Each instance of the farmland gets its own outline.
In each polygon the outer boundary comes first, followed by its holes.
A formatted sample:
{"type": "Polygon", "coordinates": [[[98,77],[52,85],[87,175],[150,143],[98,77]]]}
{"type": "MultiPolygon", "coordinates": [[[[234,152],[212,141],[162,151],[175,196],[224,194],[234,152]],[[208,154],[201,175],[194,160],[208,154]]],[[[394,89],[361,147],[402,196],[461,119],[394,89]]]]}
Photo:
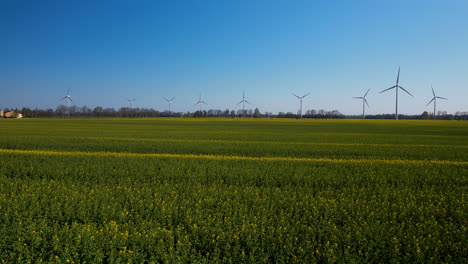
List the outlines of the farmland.
{"type": "Polygon", "coordinates": [[[345,120],[264,120],[214,119],[26,119],[22,120],[0,120],[0,262],[11,263],[69,262],[156,263],[463,263],[467,258],[468,123],[444,121],[345,120]]]}

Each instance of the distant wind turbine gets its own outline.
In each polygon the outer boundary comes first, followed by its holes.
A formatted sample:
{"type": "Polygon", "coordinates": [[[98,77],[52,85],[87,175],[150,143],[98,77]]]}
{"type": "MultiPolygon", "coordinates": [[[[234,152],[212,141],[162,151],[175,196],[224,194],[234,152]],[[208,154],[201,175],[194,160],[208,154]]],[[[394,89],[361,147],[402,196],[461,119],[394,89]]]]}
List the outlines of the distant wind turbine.
{"type": "Polygon", "coordinates": [[[202,100],[201,94],[200,94],[199,98],[195,105],[193,106],[195,106],[199,105],[199,109],[201,113],[202,108],[202,104],[208,105],[207,104],[207,103],[202,100]]]}
{"type": "Polygon", "coordinates": [[[174,102],[175,98],[176,97],[173,97],[170,99],[163,98],[164,100],[168,102],[169,106],[169,112],[171,112],[171,104],[173,100],[174,102]]]}
{"type": "Polygon", "coordinates": [[[302,118],[302,99],[309,95],[310,93],[310,92],[306,94],[301,97],[296,95],[297,94],[292,93],[292,95],[293,95],[299,99],[300,101],[300,111],[299,109],[300,114],[300,118],[302,118]]]}
{"type": "Polygon", "coordinates": [[[71,104],[73,102],[72,98],[70,94],[70,89],[68,89],[67,92],[66,96],[65,96],[60,100],[66,100],[67,102],[67,107],[69,116],[70,116],[71,104]]]}
{"type": "Polygon", "coordinates": [[[430,100],[426,106],[428,106],[432,101],[434,102],[434,106],[433,119],[436,119],[436,99],[439,99],[448,100],[447,98],[436,96],[436,95],[432,86],[431,84],[431,86],[432,92],[434,97],[430,100]]]}
{"type": "Polygon", "coordinates": [[[132,99],[128,98],[127,100],[129,103],[130,109],[133,109],[133,104],[136,100],[137,99],[132,99]]]}
{"type": "Polygon", "coordinates": [[[251,104],[250,102],[245,99],[245,91],[243,91],[243,98],[237,105],[241,104],[242,102],[243,110],[243,116],[245,119],[245,103],[251,104]]]}
{"type": "Polygon", "coordinates": [[[401,89],[407,93],[411,96],[414,97],[414,96],[401,86],[400,87],[399,82],[400,68],[399,66],[398,73],[396,83],[397,84],[380,92],[381,93],[395,88],[396,92],[396,98],[395,115],[395,119],[398,120],[398,90],[401,89]]]}
{"type": "Polygon", "coordinates": [[[369,105],[366,99],[366,97],[368,93],[371,90],[369,89],[368,89],[364,96],[360,97],[354,97],[352,98],[358,99],[362,99],[362,105],[363,109],[362,118],[365,119],[365,103],[369,108],[369,105]]]}

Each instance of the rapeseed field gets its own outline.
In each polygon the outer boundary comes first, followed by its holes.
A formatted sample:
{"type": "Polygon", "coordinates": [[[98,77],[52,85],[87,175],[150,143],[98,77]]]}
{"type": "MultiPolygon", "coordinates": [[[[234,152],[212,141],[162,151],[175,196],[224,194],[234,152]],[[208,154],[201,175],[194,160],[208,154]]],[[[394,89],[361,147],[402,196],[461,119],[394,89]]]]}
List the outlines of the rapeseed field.
{"type": "Polygon", "coordinates": [[[0,262],[5,263],[464,263],[468,257],[467,251],[468,123],[444,121],[366,120],[200,119],[25,119],[21,120],[0,120],[0,262]]]}

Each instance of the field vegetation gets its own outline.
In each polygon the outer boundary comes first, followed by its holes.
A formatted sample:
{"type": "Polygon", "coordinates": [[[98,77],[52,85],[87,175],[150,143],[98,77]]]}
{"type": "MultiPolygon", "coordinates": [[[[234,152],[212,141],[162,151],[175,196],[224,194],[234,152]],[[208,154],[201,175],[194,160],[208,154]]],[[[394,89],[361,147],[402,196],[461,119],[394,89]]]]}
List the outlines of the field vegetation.
{"type": "Polygon", "coordinates": [[[276,263],[464,263],[468,257],[467,251],[468,123],[452,121],[359,120],[209,119],[26,119],[22,120],[0,120],[0,263],[7,263],[276,263]]]}

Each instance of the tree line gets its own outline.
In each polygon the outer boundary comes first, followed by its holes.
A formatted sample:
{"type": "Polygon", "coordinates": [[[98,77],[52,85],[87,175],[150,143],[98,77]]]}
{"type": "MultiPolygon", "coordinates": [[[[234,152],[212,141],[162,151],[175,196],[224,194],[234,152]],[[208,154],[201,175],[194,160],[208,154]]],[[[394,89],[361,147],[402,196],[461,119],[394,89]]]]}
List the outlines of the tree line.
{"type": "MultiPolygon", "coordinates": [[[[106,108],[99,106],[92,108],[85,106],[70,106],[60,105],[55,109],[32,109],[28,108],[16,109],[4,109],[4,112],[9,111],[14,111],[21,114],[26,118],[49,118],[72,117],[113,118],[134,118],[157,117],[206,118],[278,118],[299,118],[301,113],[285,112],[279,112],[275,114],[271,112],[261,112],[259,108],[242,110],[220,109],[199,110],[192,112],[182,112],[160,111],[150,108],[138,108],[122,107],[118,109],[112,108],[106,108]]],[[[345,115],[336,110],[327,111],[323,109],[319,110],[310,109],[303,113],[302,118],[329,119],[354,118],[359,119],[361,115],[345,115]]],[[[468,112],[457,112],[453,114],[449,114],[445,111],[438,111],[437,116],[437,120],[468,120],[468,112]]],[[[399,119],[433,119],[433,113],[425,112],[419,115],[399,115],[399,119]]],[[[366,115],[366,119],[395,119],[395,114],[378,114],[376,115],[366,115]]]]}

